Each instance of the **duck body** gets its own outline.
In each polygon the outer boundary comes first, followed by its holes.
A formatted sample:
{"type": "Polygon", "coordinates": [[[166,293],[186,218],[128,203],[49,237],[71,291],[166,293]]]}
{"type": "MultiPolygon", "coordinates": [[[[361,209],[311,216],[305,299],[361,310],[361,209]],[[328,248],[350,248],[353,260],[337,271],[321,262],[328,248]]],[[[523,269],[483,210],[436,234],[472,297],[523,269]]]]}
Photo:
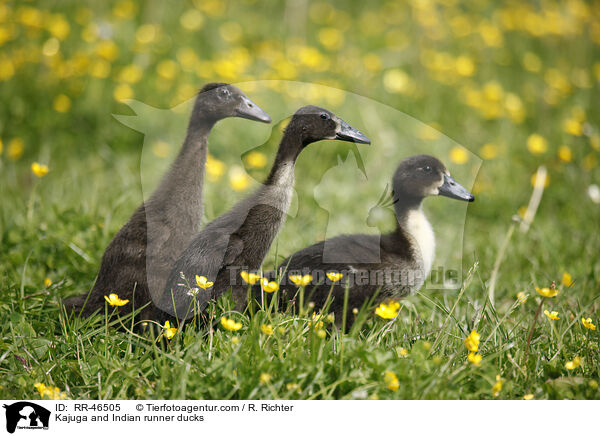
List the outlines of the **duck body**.
{"type": "Polygon", "coordinates": [[[193,317],[192,306],[195,297],[200,311],[204,309],[209,300],[217,298],[230,288],[237,308],[243,308],[246,302],[246,288],[241,282],[239,275],[242,270],[254,270],[259,268],[282,225],[290,205],[293,192],[295,163],[300,153],[308,144],[324,139],[339,139],[348,141],[369,143],[368,138],[327,110],[314,106],[306,106],[297,111],[286,128],[270,173],[266,181],[256,192],[210,223],[195,236],[171,269],[162,297],[154,303],[164,312],[181,319],[193,317]],[[198,290],[195,296],[188,291],[196,275],[204,277],[214,284],[205,290],[198,290]],[[182,283],[182,275],[188,283],[182,283]]]}
{"type": "MultiPolygon", "coordinates": [[[[428,195],[445,195],[467,201],[473,201],[473,196],[451,178],[443,164],[431,156],[419,155],[404,160],[397,169],[393,182],[393,202],[397,225],[393,232],[381,235],[367,235],[363,234],[343,235],[319,242],[295,253],[280,263],[280,297],[282,304],[294,297],[299,288],[288,280],[290,275],[310,275],[314,278],[305,291],[305,301],[313,301],[317,308],[323,307],[329,298],[331,302],[330,310],[336,314],[336,319],[341,320],[345,290],[348,286],[348,309],[358,308],[375,296],[375,302],[402,299],[412,294],[421,287],[430,273],[435,255],[435,237],[432,227],[422,210],[421,202],[428,195]],[[339,282],[333,282],[325,275],[332,272],[343,274],[339,282]],[[340,263],[335,260],[335,253],[340,253],[340,263]]],[[[265,275],[272,281],[276,278],[277,272],[271,271],[265,275]]]]}
{"type": "MultiPolygon", "coordinates": [[[[270,117],[235,87],[222,83],[210,83],[203,88],[196,99],[188,127],[186,138],[179,154],[151,197],[135,211],[129,220],[118,232],[105,250],[97,279],[91,293],[68,299],[64,302],[67,309],[88,316],[104,306],[104,296],[116,292],[120,298],[133,302],[118,309],[122,312],[128,312],[145,304],[151,302],[152,295],[160,293],[172,265],[189,239],[200,230],[203,213],[203,184],[208,147],[208,137],[215,123],[226,117],[241,117],[264,122],[271,122],[270,117]]],[[[141,315],[146,316],[154,311],[151,304],[141,315]]]]}

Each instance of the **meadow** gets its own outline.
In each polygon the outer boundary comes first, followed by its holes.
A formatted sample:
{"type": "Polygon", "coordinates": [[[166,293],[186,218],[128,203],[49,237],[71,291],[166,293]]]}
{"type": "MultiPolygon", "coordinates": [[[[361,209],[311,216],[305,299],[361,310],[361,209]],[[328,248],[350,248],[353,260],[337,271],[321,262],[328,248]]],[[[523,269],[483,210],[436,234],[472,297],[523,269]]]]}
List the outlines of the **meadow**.
{"type": "Polygon", "coordinates": [[[198,0],[174,5],[156,1],[69,2],[4,1],[0,3],[0,236],[0,398],[143,399],[600,399],[600,300],[600,105],[600,2],[582,0],[507,2],[443,0],[350,2],[278,1],[265,6],[256,1],[198,0]],[[381,317],[372,303],[356,310],[353,327],[346,333],[325,313],[314,316],[309,307],[297,317],[266,306],[255,312],[234,313],[227,297],[211,306],[212,328],[201,328],[191,323],[140,331],[129,317],[118,317],[108,303],[104,312],[86,320],[64,314],[60,300],[90,290],[105,248],[136,207],[146,198],[181,146],[193,96],[204,83],[214,81],[234,83],[273,117],[273,125],[262,125],[239,119],[222,120],[211,134],[205,198],[206,223],[253,190],[265,175],[286,120],[302,104],[318,104],[331,110],[372,138],[371,148],[330,141],[310,145],[296,164],[296,194],[288,218],[263,267],[318,240],[347,232],[384,232],[393,227],[393,213],[377,203],[402,157],[425,152],[443,160],[457,181],[472,191],[477,200],[469,205],[442,198],[427,199],[424,206],[438,237],[436,268],[459,271],[460,284],[444,288],[432,279],[418,293],[383,312],[396,316],[381,317]],[[540,166],[548,171],[538,209],[526,212],[540,166]]]}

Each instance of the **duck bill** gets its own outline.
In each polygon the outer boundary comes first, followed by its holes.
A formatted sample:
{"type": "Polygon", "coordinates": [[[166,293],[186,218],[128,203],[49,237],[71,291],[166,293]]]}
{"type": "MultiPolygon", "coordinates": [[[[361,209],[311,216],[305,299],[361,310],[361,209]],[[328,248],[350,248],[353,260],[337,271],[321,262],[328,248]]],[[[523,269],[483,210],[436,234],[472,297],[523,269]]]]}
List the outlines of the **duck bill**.
{"type": "Polygon", "coordinates": [[[247,97],[243,97],[241,102],[236,111],[239,117],[247,119],[266,123],[270,123],[272,120],[270,116],[257,105],[248,98],[247,97]]]}
{"type": "Polygon", "coordinates": [[[456,182],[452,177],[448,175],[444,175],[444,180],[443,184],[439,188],[439,195],[444,196],[451,198],[470,202],[474,202],[474,196],[466,189],[461,185],[456,182]]]}
{"type": "Polygon", "coordinates": [[[357,129],[351,126],[343,120],[339,119],[340,126],[339,130],[336,134],[335,139],[345,141],[365,144],[369,144],[371,143],[370,139],[357,129]]]}

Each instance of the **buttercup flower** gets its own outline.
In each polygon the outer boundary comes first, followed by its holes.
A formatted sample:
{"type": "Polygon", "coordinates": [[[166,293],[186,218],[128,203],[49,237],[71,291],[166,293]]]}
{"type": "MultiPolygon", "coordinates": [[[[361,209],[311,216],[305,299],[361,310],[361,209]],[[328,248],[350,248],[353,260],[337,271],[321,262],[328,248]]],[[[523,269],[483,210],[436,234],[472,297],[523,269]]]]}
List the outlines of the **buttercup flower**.
{"type": "Polygon", "coordinates": [[[477,330],[473,330],[465,340],[464,340],[466,348],[471,352],[477,352],[480,341],[480,335],[475,331],[477,330]]]}
{"type": "Polygon", "coordinates": [[[207,278],[203,276],[200,276],[196,275],[195,277],[197,286],[205,290],[210,287],[212,287],[214,283],[209,281],[207,281],[207,278]]]}
{"type": "Polygon", "coordinates": [[[375,309],[375,314],[384,319],[392,319],[396,317],[401,306],[399,302],[395,301],[392,301],[387,304],[381,302],[380,306],[375,309]]]}
{"type": "Polygon", "coordinates": [[[44,280],[44,285],[45,287],[49,287],[53,284],[52,280],[48,277],[47,276],[44,280]]]}
{"type": "Polygon", "coordinates": [[[496,377],[496,382],[493,386],[492,388],[492,392],[494,396],[498,396],[503,386],[503,383],[504,381],[499,374],[496,377]]]}
{"type": "Polygon", "coordinates": [[[45,397],[50,400],[63,400],[67,398],[67,393],[61,392],[59,388],[51,386],[47,386],[42,383],[35,383],[34,386],[38,391],[42,399],[45,397]]]}
{"type": "Polygon", "coordinates": [[[560,319],[558,315],[559,313],[556,311],[549,312],[548,310],[544,310],[544,314],[550,319],[552,320],[556,320],[560,319]]]}
{"type": "Polygon", "coordinates": [[[322,315],[317,313],[313,313],[312,315],[312,319],[313,320],[309,321],[309,326],[314,326],[315,331],[322,328],[324,324],[322,315]]]}
{"type": "Polygon", "coordinates": [[[273,281],[269,282],[267,278],[262,278],[260,284],[261,282],[261,288],[262,288],[264,292],[271,293],[275,292],[279,289],[279,285],[277,282],[273,281]]]}
{"type": "Polygon", "coordinates": [[[261,373],[259,380],[260,384],[264,384],[262,385],[269,383],[272,377],[271,374],[267,373],[261,373]]]}
{"type": "Polygon", "coordinates": [[[527,300],[528,299],[528,295],[524,292],[522,291],[518,293],[516,297],[517,297],[517,299],[520,304],[524,304],[527,300]]]}
{"type": "Polygon", "coordinates": [[[523,397],[524,400],[532,400],[534,398],[534,394],[525,394],[523,397]]]}
{"type": "Polygon", "coordinates": [[[273,327],[271,324],[267,325],[262,323],[261,328],[262,333],[269,336],[273,334],[274,330],[273,331],[273,327]]]}
{"type": "Polygon", "coordinates": [[[572,361],[568,361],[565,365],[565,368],[569,370],[572,370],[577,368],[581,366],[582,359],[578,356],[575,356],[572,361]]]}
{"type": "Polygon", "coordinates": [[[554,297],[559,294],[557,293],[559,292],[558,289],[542,288],[537,288],[536,286],[536,290],[541,296],[550,298],[554,297]]]}
{"type": "Polygon", "coordinates": [[[387,388],[393,391],[397,391],[399,387],[399,381],[395,373],[391,371],[386,371],[384,374],[384,381],[386,385],[387,388]]]}
{"type": "Polygon", "coordinates": [[[306,275],[290,275],[289,278],[295,285],[300,287],[304,287],[311,283],[313,279],[312,275],[308,274],[306,275]]]}
{"type": "Polygon", "coordinates": [[[241,329],[242,328],[242,324],[233,320],[234,319],[229,319],[225,317],[221,317],[221,325],[227,330],[232,331],[236,331],[241,329]]]}
{"type": "Polygon", "coordinates": [[[467,358],[469,362],[476,366],[479,366],[482,360],[482,356],[479,354],[472,352],[470,352],[467,358]]]}
{"type": "Polygon", "coordinates": [[[173,338],[177,332],[177,328],[171,327],[169,322],[168,319],[163,327],[163,335],[169,340],[173,338]]]}
{"type": "Polygon", "coordinates": [[[332,282],[336,282],[340,280],[342,278],[343,274],[341,273],[332,272],[328,272],[326,275],[332,282]]]}
{"type": "Polygon", "coordinates": [[[109,305],[114,306],[123,306],[129,302],[129,300],[123,300],[119,298],[117,294],[113,293],[112,293],[108,296],[104,296],[105,300],[107,301],[109,305]]]}
{"type": "Polygon", "coordinates": [[[573,284],[573,280],[572,276],[568,272],[564,272],[561,281],[564,286],[569,287],[573,284]]]}
{"type": "Polygon", "coordinates": [[[585,328],[592,330],[596,330],[596,326],[593,323],[591,318],[587,318],[582,317],[581,320],[581,321],[585,328]]]}
{"type": "Polygon", "coordinates": [[[252,273],[248,273],[247,271],[243,271],[239,273],[241,274],[240,275],[245,282],[251,285],[254,285],[261,277],[260,275],[252,273]]]}
{"type": "Polygon", "coordinates": [[[49,171],[49,169],[47,165],[41,164],[37,162],[33,162],[35,163],[32,163],[31,168],[32,172],[39,178],[41,178],[45,176],[49,171]]]}
{"type": "Polygon", "coordinates": [[[404,357],[408,355],[408,350],[402,347],[401,347],[397,349],[397,351],[399,356],[404,357]]]}

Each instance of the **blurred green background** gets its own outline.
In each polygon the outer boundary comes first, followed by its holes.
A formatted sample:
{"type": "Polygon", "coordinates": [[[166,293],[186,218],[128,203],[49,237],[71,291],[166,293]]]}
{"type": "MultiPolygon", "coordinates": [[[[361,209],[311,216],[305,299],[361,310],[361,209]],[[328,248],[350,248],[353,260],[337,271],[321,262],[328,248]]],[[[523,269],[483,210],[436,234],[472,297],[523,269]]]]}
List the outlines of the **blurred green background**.
{"type": "MultiPolygon", "coordinates": [[[[443,266],[450,262],[466,268],[480,262],[466,312],[483,304],[496,255],[514,215],[522,214],[531,194],[534,173],[541,164],[548,168],[549,181],[530,233],[515,233],[500,272],[496,291],[498,307],[511,307],[517,293],[546,285],[568,271],[576,281],[562,309],[564,314],[589,306],[589,315],[597,314],[598,302],[591,303],[600,286],[600,167],[600,1],[460,1],[456,0],[374,1],[251,1],[135,2],[129,0],[97,2],[65,1],[0,1],[0,216],[2,315],[14,314],[16,298],[46,292],[45,277],[53,282],[52,298],[78,294],[91,288],[105,246],[156,182],[181,145],[192,99],[203,83],[219,80],[236,84],[274,117],[273,126],[228,119],[218,124],[211,138],[206,190],[206,219],[214,218],[251,190],[269,163],[280,134],[281,122],[301,104],[314,103],[327,107],[374,139],[371,149],[333,142],[312,145],[298,160],[295,207],[265,264],[273,265],[275,249],[284,256],[319,239],[346,231],[365,231],[365,218],[380,196],[401,157],[425,151],[443,160],[459,182],[472,189],[478,200],[469,206],[446,199],[426,200],[426,207],[438,234],[438,260],[443,266]],[[367,178],[357,174],[357,156],[364,160],[367,178]],[[262,144],[266,145],[251,157],[247,153],[262,144]]],[[[38,309],[36,298],[19,300],[20,311],[38,309]]],[[[384,216],[380,229],[388,229],[394,217],[384,216]]]]}

